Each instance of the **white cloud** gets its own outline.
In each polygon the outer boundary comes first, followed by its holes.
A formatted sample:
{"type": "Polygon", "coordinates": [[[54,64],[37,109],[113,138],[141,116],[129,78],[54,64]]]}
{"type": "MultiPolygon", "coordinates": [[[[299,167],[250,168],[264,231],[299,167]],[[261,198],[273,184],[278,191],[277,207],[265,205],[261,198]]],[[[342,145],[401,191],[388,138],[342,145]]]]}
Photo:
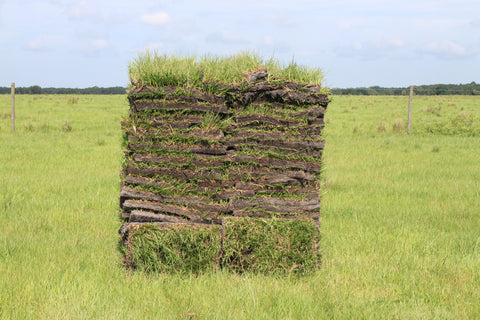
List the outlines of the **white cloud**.
{"type": "Polygon", "coordinates": [[[29,51],[41,51],[45,49],[46,49],[46,42],[45,37],[41,36],[38,37],[30,41],[23,46],[23,48],[29,51]]]}
{"type": "Polygon", "coordinates": [[[357,51],[359,51],[363,49],[364,49],[365,45],[358,41],[354,41],[352,44],[352,48],[357,51]]]}
{"type": "Polygon", "coordinates": [[[272,36],[265,36],[264,41],[266,45],[270,46],[274,45],[275,41],[274,43],[274,40],[272,36]]]}
{"type": "Polygon", "coordinates": [[[432,42],[427,44],[422,47],[421,51],[426,53],[435,55],[447,58],[452,57],[464,57],[469,55],[468,50],[464,47],[456,42],[450,41],[445,40],[440,42],[432,42]]]}
{"type": "Polygon", "coordinates": [[[474,27],[480,27],[480,18],[476,18],[478,19],[474,19],[470,21],[470,25],[474,27]]]}
{"type": "Polygon", "coordinates": [[[145,46],[144,51],[159,51],[165,49],[165,44],[162,42],[152,42],[145,46]]]}
{"type": "Polygon", "coordinates": [[[222,31],[218,31],[210,34],[206,37],[206,41],[209,42],[213,43],[232,44],[243,44],[247,43],[247,41],[241,37],[229,31],[223,30],[222,31]]]}
{"type": "Polygon", "coordinates": [[[84,42],[78,47],[82,53],[90,55],[93,54],[97,54],[102,51],[110,47],[108,41],[105,39],[101,38],[97,38],[89,41],[84,42]]]}
{"type": "Polygon", "coordinates": [[[86,1],[81,1],[77,3],[74,3],[76,4],[70,6],[68,10],[68,15],[71,19],[78,20],[95,20],[100,18],[101,16],[99,7],[86,1]]]}
{"type": "Polygon", "coordinates": [[[385,43],[387,47],[394,48],[400,48],[405,46],[405,42],[403,40],[396,38],[391,38],[393,39],[388,39],[385,43]]]}
{"type": "Polygon", "coordinates": [[[366,20],[361,18],[352,18],[348,19],[341,19],[337,22],[336,23],[339,27],[340,29],[348,31],[352,29],[355,29],[360,27],[364,27],[366,24],[366,20]]]}
{"type": "Polygon", "coordinates": [[[404,41],[400,39],[396,38],[382,38],[375,41],[362,41],[356,40],[351,42],[350,44],[338,47],[336,51],[340,57],[358,57],[369,60],[376,59],[383,57],[387,57],[396,54],[396,51],[403,49],[406,45],[404,41]]]}
{"type": "Polygon", "coordinates": [[[104,38],[108,36],[108,33],[106,29],[98,26],[94,27],[88,26],[90,27],[80,27],[74,30],[74,35],[79,38],[84,39],[95,39],[104,38]]]}
{"type": "Polygon", "coordinates": [[[257,45],[257,49],[260,49],[270,54],[273,53],[277,54],[281,54],[286,53],[290,51],[290,46],[287,42],[280,40],[280,41],[277,39],[269,35],[263,36],[263,40],[260,40],[259,44],[257,45]]]}
{"type": "Polygon", "coordinates": [[[94,50],[100,50],[106,48],[108,46],[108,42],[104,39],[99,38],[94,40],[90,43],[90,47],[94,50]]]}
{"type": "Polygon", "coordinates": [[[168,13],[161,11],[149,14],[145,14],[141,17],[141,21],[147,24],[154,25],[165,25],[169,23],[171,19],[168,13]]]}
{"type": "Polygon", "coordinates": [[[283,13],[279,13],[272,18],[272,22],[281,27],[293,27],[297,25],[298,23],[298,21],[290,15],[283,13]]]}

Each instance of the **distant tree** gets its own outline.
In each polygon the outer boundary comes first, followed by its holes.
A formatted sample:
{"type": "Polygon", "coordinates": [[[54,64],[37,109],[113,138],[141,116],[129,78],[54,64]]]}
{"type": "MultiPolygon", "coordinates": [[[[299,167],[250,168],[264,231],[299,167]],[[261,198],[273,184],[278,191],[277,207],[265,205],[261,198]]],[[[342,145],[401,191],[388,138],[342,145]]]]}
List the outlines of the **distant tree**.
{"type": "MultiPolygon", "coordinates": [[[[121,94],[126,94],[126,88],[118,86],[116,87],[91,87],[82,89],[78,88],[56,88],[52,87],[42,88],[37,85],[27,87],[15,87],[15,94],[96,94],[100,95],[121,94]]],[[[10,94],[12,88],[8,87],[0,87],[0,94],[10,94]]]]}
{"type": "Polygon", "coordinates": [[[40,86],[36,85],[32,86],[28,88],[28,92],[31,94],[41,94],[42,92],[42,88],[40,86]]]}
{"type": "MultiPolygon", "coordinates": [[[[414,91],[416,95],[480,95],[480,84],[473,82],[466,84],[445,84],[425,85],[415,86],[414,91]]],[[[386,88],[377,86],[373,86],[368,88],[363,87],[357,88],[344,88],[346,89],[336,88],[330,90],[333,95],[407,95],[409,91],[409,88],[386,88]]]]}
{"type": "MultiPolygon", "coordinates": [[[[42,88],[36,85],[28,87],[16,87],[15,92],[18,94],[93,94],[101,95],[120,94],[126,94],[126,88],[118,86],[116,87],[100,87],[96,86],[81,89],[77,88],[52,88],[54,87],[42,88]]],[[[424,85],[415,86],[414,91],[416,95],[480,95],[480,84],[472,82],[467,84],[446,84],[424,85]]],[[[371,87],[349,88],[332,88],[330,91],[332,95],[407,95],[410,88],[391,88],[376,86],[371,87]]],[[[10,94],[11,88],[9,87],[0,87],[0,94],[10,94]]]]}

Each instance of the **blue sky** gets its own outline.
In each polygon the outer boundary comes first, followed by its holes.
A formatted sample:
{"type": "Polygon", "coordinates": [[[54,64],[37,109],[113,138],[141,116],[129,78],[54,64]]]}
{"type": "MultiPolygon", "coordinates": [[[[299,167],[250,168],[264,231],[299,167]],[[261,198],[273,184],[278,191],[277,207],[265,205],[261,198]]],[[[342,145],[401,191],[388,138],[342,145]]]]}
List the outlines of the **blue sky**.
{"type": "Polygon", "coordinates": [[[272,55],[285,63],[294,59],[298,63],[320,68],[325,71],[325,85],[332,87],[391,86],[401,87],[424,84],[480,82],[480,0],[429,1],[417,0],[369,0],[359,1],[347,0],[325,1],[292,0],[193,1],[187,0],[163,1],[141,0],[0,0],[0,86],[9,86],[12,81],[18,86],[38,85],[48,87],[126,86],[128,63],[146,49],[154,49],[162,53],[187,54],[231,54],[246,50],[252,50],[268,58],[272,55]]]}

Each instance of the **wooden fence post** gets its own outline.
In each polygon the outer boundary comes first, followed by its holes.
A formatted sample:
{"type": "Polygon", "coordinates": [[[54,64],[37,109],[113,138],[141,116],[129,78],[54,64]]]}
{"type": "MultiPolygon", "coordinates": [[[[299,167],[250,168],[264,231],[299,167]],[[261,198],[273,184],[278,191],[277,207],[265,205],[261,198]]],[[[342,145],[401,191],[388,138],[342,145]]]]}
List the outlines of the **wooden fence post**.
{"type": "Polygon", "coordinates": [[[15,130],[15,84],[16,83],[12,82],[11,87],[11,101],[12,99],[11,106],[11,131],[14,132],[15,130]]]}
{"type": "Polygon", "coordinates": [[[408,105],[408,120],[407,129],[407,133],[410,134],[411,128],[411,112],[412,104],[413,90],[414,86],[410,86],[409,107],[408,105]]]}

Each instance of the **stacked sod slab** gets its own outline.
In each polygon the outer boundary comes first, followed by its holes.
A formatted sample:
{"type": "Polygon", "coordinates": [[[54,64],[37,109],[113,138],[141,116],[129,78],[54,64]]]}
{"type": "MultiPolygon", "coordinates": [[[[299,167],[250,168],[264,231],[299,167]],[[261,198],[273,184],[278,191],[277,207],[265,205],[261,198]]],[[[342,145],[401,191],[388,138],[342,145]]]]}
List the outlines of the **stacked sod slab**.
{"type": "Polygon", "coordinates": [[[284,66],[273,60],[266,61],[248,53],[224,58],[214,57],[193,58],[161,56],[147,53],[130,64],[130,77],[132,84],[128,94],[130,117],[122,122],[126,144],[125,163],[120,197],[121,213],[125,223],[120,231],[125,248],[126,266],[147,271],[172,272],[199,272],[224,268],[237,272],[286,273],[308,273],[319,267],[319,216],[320,212],[319,179],[324,141],[321,137],[324,113],[329,101],[320,84],[321,72],[291,64],[284,66]]]}

